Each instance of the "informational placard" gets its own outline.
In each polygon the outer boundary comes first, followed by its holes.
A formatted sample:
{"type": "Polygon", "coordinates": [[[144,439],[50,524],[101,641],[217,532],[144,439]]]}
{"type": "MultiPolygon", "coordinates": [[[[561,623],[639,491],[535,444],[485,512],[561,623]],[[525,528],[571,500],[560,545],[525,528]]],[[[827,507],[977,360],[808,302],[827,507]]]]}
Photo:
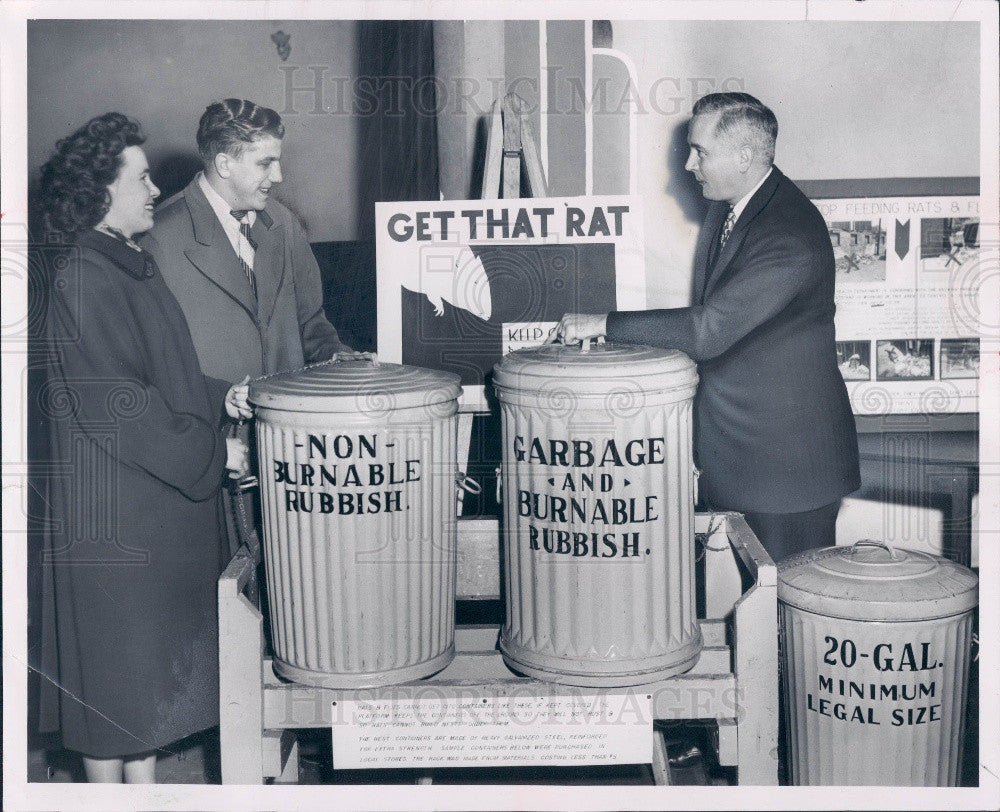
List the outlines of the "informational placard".
{"type": "Polygon", "coordinates": [[[979,198],[974,196],[936,196],[822,199],[814,200],[827,222],[836,261],[836,321],[838,364],[846,382],[855,414],[867,415],[903,413],[942,414],[976,411],[979,367],[978,292],[983,272],[979,259],[979,198]]]}
{"type": "Polygon", "coordinates": [[[337,769],[422,767],[427,768],[546,765],[577,766],[650,763],[652,757],[653,725],[650,695],[643,692],[599,693],[573,693],[554,696],[538,694],[498,696],[462,695],[445,696],[439,691],[428,691],[426,696],[382,699],[334,701],[332,711],[333,764],[337,769]]]}
{"type": "Polygon", "coordinates": [[[630,196],[376,203],[378,311],[378,353],[385,360],[450,371],[461,376],[466,402],[484,403],[484,385],[494,366],[508,351],[541,344],[566,312],[602,313],[617,309],[643,309],[646,305],[641,199],[630,196]]]}

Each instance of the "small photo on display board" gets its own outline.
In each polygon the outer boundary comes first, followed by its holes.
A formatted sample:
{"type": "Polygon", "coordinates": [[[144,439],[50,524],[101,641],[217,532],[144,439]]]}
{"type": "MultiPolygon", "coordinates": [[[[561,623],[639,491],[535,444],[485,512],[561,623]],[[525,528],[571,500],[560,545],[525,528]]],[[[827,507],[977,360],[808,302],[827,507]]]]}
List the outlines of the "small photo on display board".
{"type": "Polygon", "coordinates": [[[941,341],[940,362],[940,378],[945,379],[978,378],[979,374],[980,359],[979,338],[967,338],[965,339],[945,339],[941,341]]]}
{"type": "Polygon", "coordinates": [[[933,339],[880,340],[876,342],[876,356],[877,360],[876,377],[877,381],[930,380],[934,378],[933,348],[934,344],[933,339]]]}
{"type": "Polygon", "coordinates": [[[871,345],[869,341],[840,341],[836,345],[838,367],[845,381],[871,381],[871,345]]]}
{"type": "Polygon", "coordinates": [[[884,282],[886,278],[886,230],[881,220],[842,221],[828,221],[828,228],[835,258],[837,283],[861,283],[884,282]]]}
{"type": "Polygon", "coordinates": [[[957,217],[955,218],[926,218],[921,220],[920,235],[920,255],[923,271],[956,271],[968,263],[977,259],[979,252],[979,217],[957,217]]]}

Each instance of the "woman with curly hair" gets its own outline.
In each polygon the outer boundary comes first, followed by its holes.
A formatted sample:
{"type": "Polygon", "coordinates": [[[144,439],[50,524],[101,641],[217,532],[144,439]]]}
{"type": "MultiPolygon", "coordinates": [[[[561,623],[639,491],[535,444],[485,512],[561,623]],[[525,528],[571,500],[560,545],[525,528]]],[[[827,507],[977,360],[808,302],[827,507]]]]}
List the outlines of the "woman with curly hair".
{"type": "Polygon", "coordinates": [[[156,750],[218,723],[217,620],[216,581],[226,562],[218,500],[227,467],[234,476],[246,471],[246,446],[225,439],[220,430],[224,416],[249,417],[245,387],[203,376],[183,314],[152,259],[132,239],[152,226],[153,203],[160,192],[150,178],[139,125],[118,112],[96,117],[59,143],[40,175],[46,229],[66,241],[68,262],[51,287],[47,324],[53,366],[41,405],[50,419],[56,472],[51,481],[52,520],[44,552],[42,730],[60,730],[65,748],[81,752],[88,781],[144,783],[155,781],[156,750]]]}

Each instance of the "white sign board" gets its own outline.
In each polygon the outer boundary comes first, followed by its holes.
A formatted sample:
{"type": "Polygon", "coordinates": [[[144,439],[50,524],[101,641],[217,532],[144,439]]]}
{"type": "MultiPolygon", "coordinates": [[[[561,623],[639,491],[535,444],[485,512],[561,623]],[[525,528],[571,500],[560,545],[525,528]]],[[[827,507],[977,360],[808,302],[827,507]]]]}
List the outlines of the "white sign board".
{"type": "Polygon", "coordinates": [[[813,200],[827,221],[836,260],[836,323],[838,364],[847,384],[855,414],[870,415],[900,413],[940,414],[977,411],[979,367],[979,285],[988,275],[980,260],[978,196],[928,196],[918,197],[847,198],[813,200]]]}
{"type": "Polygon", "coordinates": [[[502,696],[444,696],[437,692],[425,697],[334,701],[332,710],[333,764],[338,769],[405,767],[420,768],[546,765],[578,766],[649,763],[652,757],[653,727],[650,695],[636,692],[594,694],[502,696]]]}
{"type": "Polygon", "coordinates": [[[631,196],[595,196],[591,197],[376,203],[378,312],[378,354],[384,360],[455,372],[461,377],[467,402],[483,403],[485,383],[494,366],[508,351],[541,344],[561,317],[568,312],[602,313],[614,310],[646,309],[646,292],[641,200],[631,196]]]}

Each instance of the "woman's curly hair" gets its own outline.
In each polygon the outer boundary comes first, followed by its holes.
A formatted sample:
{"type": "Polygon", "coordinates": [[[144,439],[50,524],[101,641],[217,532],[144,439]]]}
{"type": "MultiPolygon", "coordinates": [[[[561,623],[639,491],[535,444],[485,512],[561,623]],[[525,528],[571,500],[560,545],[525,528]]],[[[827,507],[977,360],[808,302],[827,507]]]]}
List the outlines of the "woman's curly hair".
{"type": "Polygon", "coordinates": [[[109,112],[92,119],[69,136],[57,142],[55,154],[41,167],[40,191],[46,231],[70,243],[78,234],[98,224],[110,208],[110,199],[107,187],[115,181],[123,163],[122,153],[126,147],[140,145],[145,139],[137,122],[118,112],[109,112]]]}

